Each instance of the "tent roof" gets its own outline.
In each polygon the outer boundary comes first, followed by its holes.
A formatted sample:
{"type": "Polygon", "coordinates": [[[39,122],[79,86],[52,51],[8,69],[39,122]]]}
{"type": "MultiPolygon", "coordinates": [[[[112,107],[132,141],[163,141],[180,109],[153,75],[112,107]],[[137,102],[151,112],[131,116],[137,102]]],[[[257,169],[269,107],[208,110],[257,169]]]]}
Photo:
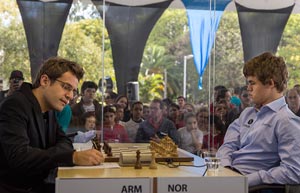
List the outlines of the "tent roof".
{"type": "MultiPolygon", "coordinates": [[[[235,0],[237,2],[242,5],[250,8],[259,9],[277,9],[287,7],[295,3],[295,7],[294,8],[293,13],[299,13],[300,11],[300,0],[235,0]]],[[[149,4],[161,2],[167,0],[106,0],[106,2],[110,2],[125,5],[135,6],[149,4]]],[[[181,0],[175,0],[171,3],[170,8],[184,8],[184,6],[181,0]]],[[[231,11],[235,11],[236,9],[234,4],[234,0],[229,3],[226,9],[226,10],[231,11]]],[[[91,0],[74,0],[74,2],[79,1],[86,3],[91,3],[91,0]]],[[[57,0],[40,0],[46,2],[55,1],[57,0]]]]}

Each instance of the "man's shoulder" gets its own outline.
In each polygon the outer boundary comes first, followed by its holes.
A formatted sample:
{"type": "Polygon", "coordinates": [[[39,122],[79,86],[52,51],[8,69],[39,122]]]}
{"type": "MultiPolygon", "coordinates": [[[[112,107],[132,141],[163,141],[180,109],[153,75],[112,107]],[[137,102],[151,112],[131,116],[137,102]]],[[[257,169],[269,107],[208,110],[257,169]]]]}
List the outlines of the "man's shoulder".
{"type": "Polygon", "coordinates": [[[165,124],[168,124],[176,126],[175,125],[174,122],[173,122],[169,119],[165,117],[164,117],[162,122],[165,124]]]}

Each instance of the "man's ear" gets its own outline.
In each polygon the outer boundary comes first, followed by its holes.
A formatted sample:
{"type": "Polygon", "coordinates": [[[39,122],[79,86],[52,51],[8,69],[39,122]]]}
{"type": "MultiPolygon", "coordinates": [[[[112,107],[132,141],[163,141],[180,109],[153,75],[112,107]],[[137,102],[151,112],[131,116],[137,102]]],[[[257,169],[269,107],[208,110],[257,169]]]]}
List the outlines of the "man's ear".
{"type": "Polygon", "coordinates": [[[275,83],[273,79],[270,79],[268,82],[269,85],[273,87],[275,87],[275,83]]]}
{"type": "Polygon", "coordinates": [[[41,74],[40,83],[41,86],[45,86],[49,85],[50,81],[49,77],[45,74],[43,74],[42,76],[41,74]]]}

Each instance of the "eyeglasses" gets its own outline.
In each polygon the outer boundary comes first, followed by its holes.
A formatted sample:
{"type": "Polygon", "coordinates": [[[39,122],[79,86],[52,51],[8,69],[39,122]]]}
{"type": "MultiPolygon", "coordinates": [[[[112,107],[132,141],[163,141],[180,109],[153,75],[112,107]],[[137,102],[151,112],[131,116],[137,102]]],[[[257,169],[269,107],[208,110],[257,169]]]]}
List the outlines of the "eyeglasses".
{"type": "Polygon", "coordinates": [[[73,86],[66,82],[56,79],[55,81],[59,82],[61,86],[65,91],[72,92],[73,94],[73,98],[77,96],[78,94],[77,90],[73,88],[73,86]]]}

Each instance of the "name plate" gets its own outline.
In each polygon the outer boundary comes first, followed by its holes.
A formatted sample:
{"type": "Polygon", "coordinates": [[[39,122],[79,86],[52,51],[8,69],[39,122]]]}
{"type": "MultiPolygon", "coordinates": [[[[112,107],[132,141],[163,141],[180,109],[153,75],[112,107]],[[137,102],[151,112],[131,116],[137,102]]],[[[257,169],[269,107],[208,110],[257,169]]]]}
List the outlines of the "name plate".
{"type": "Polygon", "coordinates": [[[244,193],[248,192],[247,188],[246,177],[204,177],[198,176],[200,177],[185,177],[163,178],[157,178],[157,192],[160,193],[166,192],[169,193],[197,193],[201,192],[206,193],[215,193],[219,192],[226,193],[244,193]]]}
{"type": "Polygon", "coordinates": [[[115,178],[111,179],[107,178],[103,179],[78,179],[72,178],[74,179],[60,179],[56,181],[56,193],[152,193],[151,180],[150,178],[115,178]]]}

